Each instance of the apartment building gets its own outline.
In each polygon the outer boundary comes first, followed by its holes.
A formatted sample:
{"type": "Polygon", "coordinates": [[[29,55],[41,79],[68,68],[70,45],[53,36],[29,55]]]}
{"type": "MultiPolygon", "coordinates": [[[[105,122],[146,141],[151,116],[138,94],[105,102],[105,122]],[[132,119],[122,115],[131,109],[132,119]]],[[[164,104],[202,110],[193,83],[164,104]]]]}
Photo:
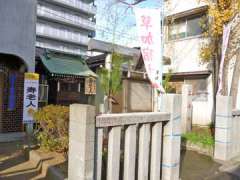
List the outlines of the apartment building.
{"type": "Polygon", "coordinates": [[[193,124],[207,125],[211,123],[212,96],[213,92],[212,86],[211,69],[210,65],[201,64],[201,60],[199,56],[200,52],[200,49],[204,42],[207,42],[208,40],[203,34],[205,30],[202,27],[201,23],[207,24],[208,19],[206,16],[206,14],[208,7],[206,4],[198,0],[169,0],[165,2],[166,17],[165,36],[165,56],[171,58],[171,64],[164,67],[166,73],[170,68],[173,72],[172,79],[173,83],[172,84],[175,88],[177,93],[181,93],[182,84],[191,84],[194,103],[193,111],[193,115],[199,118],[197,119],[193,117],[193,124]]]}
{"type": "Polygon", "coordinates": [[[86,55],[88,41],[90,37],[94,36],[95,32],[95,21],[96,7],[94,4],[94,0],[38,0],[37,9],[37,14],[36,33],[37,37],[36,42],[36,47],[45,48],[56,51],[64,53],[79,55],[86,55]]]}
{"type": "Polygon", "coordinates": [[[93,95],[87,95],[84,93],[85,83],[85,79],[95,75],[90,70],[86,64],[84,58],[87,54],[88,42],[90,38],[95,36],[95,28],[96,22],[95,17],[97,8],[94,4],[94,0],[37,0],[36,41],[36,59],[37,61],[36,72],[41,74],[40,83],[40,105],[44,105],[48,103],[55,104],[68,105],[72,103],[82,103],[86,104],[93,99],[93,95]]]}
{"type": "Polygon", "coordinates": [[[86,55],[87,48],[89,37],[93,37],[95,33],[95,21],[96,7],[93,0],[6,0],[1,0],[0,3],[0,64],[0,133],[23,131],[23,115],[24,73],[29,72],[37,72],[40,76],[40,91],[39,98],[40,105],[45,105],[49,101],[48,94],[53,99],[50,103],[62,104],[67,105],[71,103],[84,103],[88,104],[92,100],[94,100],[94,89],[86,84],[85,79],[94,83],[95,74],[88,68],[83,57],[86,55]],[[89,91],[84,91],[86,86],[89,91]]]}

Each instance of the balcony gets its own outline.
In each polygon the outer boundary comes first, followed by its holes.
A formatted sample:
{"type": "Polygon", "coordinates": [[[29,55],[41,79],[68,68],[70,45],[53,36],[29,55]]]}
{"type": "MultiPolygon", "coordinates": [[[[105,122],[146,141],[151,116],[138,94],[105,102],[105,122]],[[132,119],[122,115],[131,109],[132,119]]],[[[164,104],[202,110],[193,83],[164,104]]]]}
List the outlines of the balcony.
{"type": "Polygon", "coordinates": [[[73,26],[74,27],[88,30],[93,31],[95,31],[95,23],[89,20],[84,19],[78,16],[71,16],[65,17],[67,16],[62,13],[57,11],[55,11],[51,9],[43,8],[39,6],[37,8],[37,16],[40,18],[54,22],[62,24],[69,26],[73,26]]]}
{"type": "Polygon", "coordinates": [[[37,0],[39,1],[43,1],[48,2],[52,4],[57,4],[55,5],[63,6],[67,8],[69,8],[75,11],[79,11],[83,13],[91,15],[95,15],[97,11],[97,7],[93,5],[82,2],[79,0],[37,0]]]}
{"type": "Polygon", "coordinates": [[[57,29],[54,29],[50,27],[44,26],[40,24],[37,24],[36,29],[36,33],[37,37],[46,38],[46,39],[50,39],[66,43],[68,43],[83,46],[88,46],[89,38],[86,36],[79,34],[81,33],[66,32],[65,30],[61,30],[56,28],[57,29]]]}
{"type": "Polygon", "coordinates": [[[36,47],[38,47],[46,49],[53,50],[53,51],[67,54],[80,55],[87,56],[87,55],[86,51],[81,50],[83,49],[77,48],[70,48],[66,46],[58,45],[56,43],[54,44],[50,42],[43,42],[39,40],[37,40],[36,43],[36,47]]]}

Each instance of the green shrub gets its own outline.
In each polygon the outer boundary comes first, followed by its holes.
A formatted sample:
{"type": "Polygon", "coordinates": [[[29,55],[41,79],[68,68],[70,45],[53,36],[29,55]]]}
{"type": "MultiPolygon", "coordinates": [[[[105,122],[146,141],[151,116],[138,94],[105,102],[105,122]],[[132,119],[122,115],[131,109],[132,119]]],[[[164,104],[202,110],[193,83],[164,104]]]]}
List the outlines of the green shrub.
{"type": "Polygon", "coordinates": [[[34,114],[34,119],[36,120],[37,126],[37,131],[36,136],[40,144],[41,148],[50,151],[62,152],[66,153],[68,150],[68,140],[69,118],[69,107],[51,105],[43,107],[36,112],[34,114]]]}
{"type": "Polygon", "coordinates": [[[207,131],[203,133],[196,132],[192,132],[184,134],[182,136],[183,141],[188,141],[193,144],[199,145],[203,147],[213,147],[214,143],[214,139],[212,135],[211,137],[211,134],[207,133],[207,131]]]}

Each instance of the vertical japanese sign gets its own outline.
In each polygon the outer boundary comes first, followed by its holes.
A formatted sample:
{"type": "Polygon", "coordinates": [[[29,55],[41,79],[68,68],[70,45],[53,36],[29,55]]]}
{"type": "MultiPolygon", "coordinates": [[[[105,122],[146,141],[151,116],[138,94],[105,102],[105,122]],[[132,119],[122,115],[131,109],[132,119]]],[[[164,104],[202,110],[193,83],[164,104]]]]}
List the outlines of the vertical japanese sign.
{"type": "Polygon", "coordinates": [[[160,9],[145,9],[135,8],[134,10],[136,18],[136,22],[138,33],[141,49],[142,56],[144,61],[146,71],[151,82],[153,87],[161,91],[161,92],[165,92],[162,86],[162,59],[163,55],[162,48],[162,34],[161,13],[160,9]]]}
{"type": "Polygon", "coordinates": [[[220,94],[222,90],[223,86],[223,77],[224,63],[227,50],[229,40],[231,29],[231,23],[228,24],[224,26],[223,35],[222,50],[222,54],[220,66],[219,79],[218,78],[219,84],[218,94],[220,94]]]}
{"type": "Polygon", "coordinates": [[[96,93],[96,79],[92,77],[86,77],[85,80],[85,94],[88,95],[95,95],[96,93]]]}
{"type": "Polygon", "coordinates": [[[24,90],[24,99],[23,116],[23,123],[28,123],[26,124],[33,123],[33,114],[38,108],[38,100],[39,82],[39,75],[34,73],[25,73],[24,90]]]}

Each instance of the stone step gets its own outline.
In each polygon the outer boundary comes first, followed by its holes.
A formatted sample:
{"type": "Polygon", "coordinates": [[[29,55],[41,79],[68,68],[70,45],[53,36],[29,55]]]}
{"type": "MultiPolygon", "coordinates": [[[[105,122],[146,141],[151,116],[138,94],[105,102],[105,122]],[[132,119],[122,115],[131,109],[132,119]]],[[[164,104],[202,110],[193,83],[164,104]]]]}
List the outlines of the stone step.
{"type": "Polygon", "coordinates": [[[25,136],[26,138],[26,133],[24,132],[16,132],[14,133],[0,133],[0,143],[11,142],[17,141],[21,141],[24,140],[25,136]]]}
{"type": "Polygon", "coordinates": [[[29,161],[27,161],[20,164],[15,165],[17,166],[13,166],[3,171],[1,171],[0,176],[1,177],[7,180],[14,179],[31,179],[36,176],[40,174],[41,170],[41,167],[39,166],[37,166],[29,161]]]}

